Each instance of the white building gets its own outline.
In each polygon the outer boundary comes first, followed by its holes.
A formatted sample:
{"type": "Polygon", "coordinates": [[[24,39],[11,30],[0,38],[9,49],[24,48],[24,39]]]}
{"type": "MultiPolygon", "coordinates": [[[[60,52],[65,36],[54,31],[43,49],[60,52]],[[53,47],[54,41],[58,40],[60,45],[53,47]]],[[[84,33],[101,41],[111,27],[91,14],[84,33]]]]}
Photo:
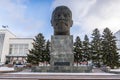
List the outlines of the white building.
{"type": "Polygon", "coordinates": [[[114,34],[116,37],[117,41],[116,41],[119,54],[120,54],[120,30],[118,31],[114,34]]]}
{"type": "Polygon", "coordinates": [[[13,63],[11,64],[16,63],[25,63],[26,61],[26,57],[29,52],[28,49],[29,51],[32,47],[33,38],[18,38],[12,33],[8,30],[6,29],[0,29],[0,62],[4,62],[5,64],[5,62],[9,63],[13,63]]]}

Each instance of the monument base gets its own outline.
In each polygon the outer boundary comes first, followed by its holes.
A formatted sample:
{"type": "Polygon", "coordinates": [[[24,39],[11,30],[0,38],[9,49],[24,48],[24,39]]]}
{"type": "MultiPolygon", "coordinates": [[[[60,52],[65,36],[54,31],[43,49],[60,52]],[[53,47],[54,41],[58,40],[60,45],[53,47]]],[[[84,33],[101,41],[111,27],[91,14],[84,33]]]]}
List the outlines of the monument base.
{"type": "Polygon", "coordinates": [[[51,59],[50,61],[51,69],[53,72],[72,72],[74,59],[73,50],[73,36],[65,35],[55,35],[51,37],[51,51],[50,55],[51,59]]]}
{"type": "Polygon", "coordinates": [[[92,66],[72,66],[74,67],[66,66],[57,66],[53,67],[49,66],[35,66],[37,67],[33,67],[31,70],[31,72],[53,72],[60,73],[58,72],[62,73],[60,72],[64,73],[68,73],[66,72],[73,73],[88,73],[92,72],[92,66]]]}

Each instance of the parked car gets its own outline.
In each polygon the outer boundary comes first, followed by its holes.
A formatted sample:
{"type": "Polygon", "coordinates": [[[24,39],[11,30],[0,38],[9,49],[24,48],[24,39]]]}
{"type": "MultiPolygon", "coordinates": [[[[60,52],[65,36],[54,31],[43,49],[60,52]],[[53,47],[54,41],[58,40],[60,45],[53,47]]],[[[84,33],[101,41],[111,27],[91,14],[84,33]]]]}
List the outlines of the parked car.
{"type": "Polygon", "coordinates": [[[0,67],[5,65],[4,64],[4,63],[0,62],[0,67]]]}
{"type": "Polygon", "coordinates": [[[22,67],[20,68],[25,67],[27,66],[24,64],[15,64],[14,67],[22,67]]]}

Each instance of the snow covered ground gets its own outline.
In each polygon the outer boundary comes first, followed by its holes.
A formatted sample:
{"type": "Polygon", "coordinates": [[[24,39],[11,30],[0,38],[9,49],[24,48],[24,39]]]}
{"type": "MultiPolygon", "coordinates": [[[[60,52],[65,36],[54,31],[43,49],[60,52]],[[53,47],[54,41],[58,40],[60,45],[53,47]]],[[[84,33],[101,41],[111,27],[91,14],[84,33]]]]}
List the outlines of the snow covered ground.
{"type": "MultiPolygon", "coordinates": [[[[104,73],[106,72],[102,73],[104,72],[100,72],[86,73],[58,73],[44,72],[29,72],[31,71],[27,72],[21,71],[23,72],[18,72],[8,73],[11,74],[32,74],[36,75],[36,74],[49,75],[47,74],[52,75],[117,75],[113,73],[104,73]]],[[[14,70],[13,66],[12,68],[6,67],[0,67],[0,72],[7,71],[14,71],[14,70]]],[[[120,72],[120,69],[110,69],[110,72],[120,72]]]]}
{"type": "Polygon", "coordinates": [[[117,74],[109,73],[52,73],[48,72],[50,73],[46,73],[34,72],[16,72],[14,73],[8,73],[11,74],[26,74],[39,75],[37,74],[44,75],[115,75],[117,74]]]}
{"type": "MultiPolygon", "coordinates": [[[[20,72],[10,73],[13,74],[32,74],[37,75],[35,74],[46,75],[117,75],[113,73],[106,73],[98,70],[98,71],[93,72],[89,73],[59,73],[45,72],[20,72]]],[[[109,71],[120,72],[120,69],[112,69],[109,71]]]]}
{"type": "Polygon", "coordinates": [[[14,71],[14,70],[13,66],[12,68],[6,67],[0,67],[0,72],[7,71],[14,71]]]}
{"type": "Polygon", "coordinates": [[[110,71],[116,72],[120,72],[120,69],[110,69],[110,71]]]}

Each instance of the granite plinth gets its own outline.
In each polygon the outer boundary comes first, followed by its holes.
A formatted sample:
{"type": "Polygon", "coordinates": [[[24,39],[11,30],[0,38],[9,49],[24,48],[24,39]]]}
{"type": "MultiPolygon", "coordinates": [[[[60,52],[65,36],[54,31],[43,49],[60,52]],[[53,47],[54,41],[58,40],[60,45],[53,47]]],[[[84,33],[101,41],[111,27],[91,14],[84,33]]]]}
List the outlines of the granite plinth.
{"type": "Polygon", "coordinates": [[[72,71],[73,64],[74,60],[73,49],[73,36],[65,35],[55,35],[51,37],[51,51],[50,58],[51,56],[50,64],[52,68],[52,71],[59,72],[64,71],[62,72],[66,71],[64,72],[68,71],[66,72],[72,71]]]}

